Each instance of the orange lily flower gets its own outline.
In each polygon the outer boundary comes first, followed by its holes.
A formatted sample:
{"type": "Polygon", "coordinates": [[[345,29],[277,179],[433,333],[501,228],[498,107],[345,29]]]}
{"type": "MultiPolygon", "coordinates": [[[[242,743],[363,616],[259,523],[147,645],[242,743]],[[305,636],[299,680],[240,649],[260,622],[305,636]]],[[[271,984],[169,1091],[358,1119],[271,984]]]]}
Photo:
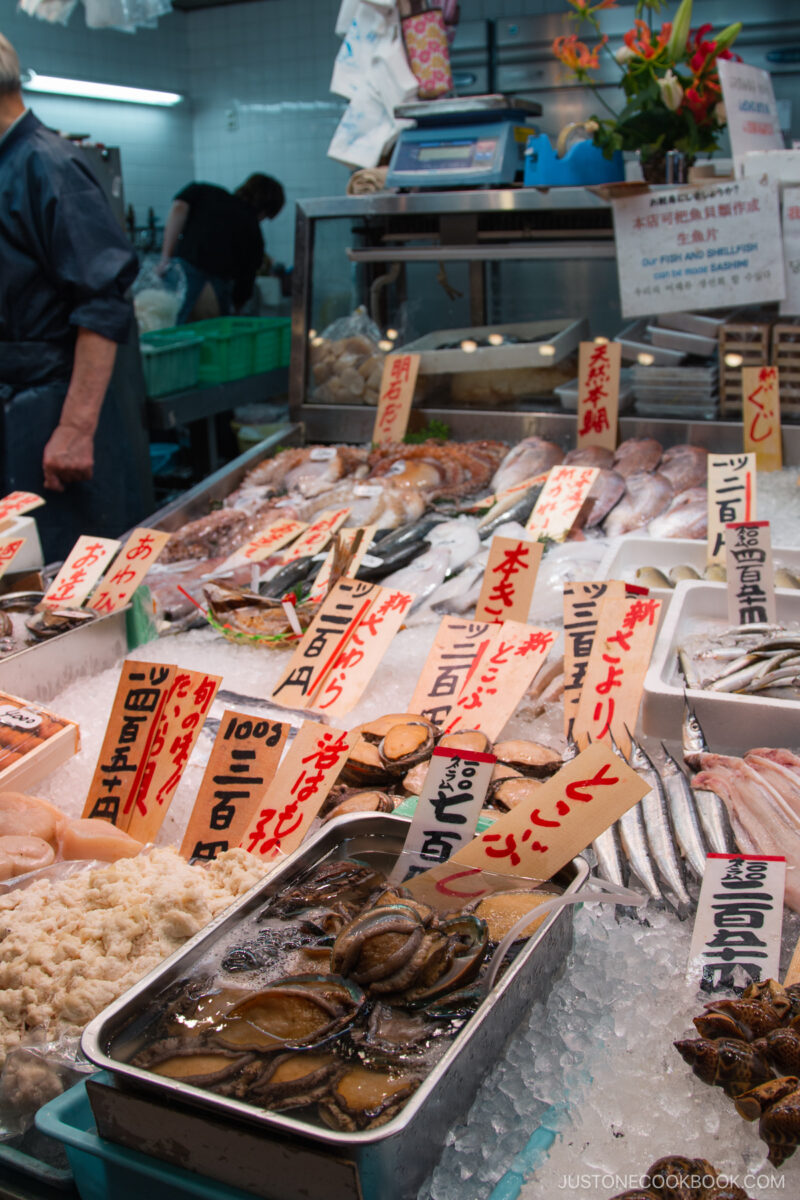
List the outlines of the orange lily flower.
{"type": "Polygon", "coordinates": [[[599,67],[599,52],[608,39],[605,35],[594,49],[590,50],[586,44],[578,40],[577,35],[573,34],[567,36],[562,36],[555,39],[552,46],[553,54],[570,69],[578,72],[599,67]]]}
{"type": "Polygon", "coordinates": [[[651,32],[645,21],[638,18],[634,20],[634,28],[628,31],[623,38],[624,43],[633,51],[646,59],[654,57],[668,42],[671,34],[672,26],[669,22],[664,24],[657,36],[654,44],[651,38],[651,32]]]}

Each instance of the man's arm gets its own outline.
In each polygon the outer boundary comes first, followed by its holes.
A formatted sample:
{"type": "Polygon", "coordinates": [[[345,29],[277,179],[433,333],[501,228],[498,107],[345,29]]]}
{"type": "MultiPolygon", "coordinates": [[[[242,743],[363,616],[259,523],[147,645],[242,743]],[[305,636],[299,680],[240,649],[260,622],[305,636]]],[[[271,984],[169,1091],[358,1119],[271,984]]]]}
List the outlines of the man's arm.
{"type": "Polygon", "coordinates": [[[186,201],[175,199],[172,205],[166,221],[162,246],[161,257],[157,268],[158,274],[163,274],[166,270],[177,246],[178,241],[183,231],[189,214],[190,206],[186,201]]]}
{"type": "Polygon", "coordinates": [[[112,373],[118,345],[113,341],[85,328],[78,328],[72,374],[59,421],[45,448],[43,458],[44,487],[61,493],[66,483],[91,479],[94,465],[94,437],[101,409],[112,373]]]}

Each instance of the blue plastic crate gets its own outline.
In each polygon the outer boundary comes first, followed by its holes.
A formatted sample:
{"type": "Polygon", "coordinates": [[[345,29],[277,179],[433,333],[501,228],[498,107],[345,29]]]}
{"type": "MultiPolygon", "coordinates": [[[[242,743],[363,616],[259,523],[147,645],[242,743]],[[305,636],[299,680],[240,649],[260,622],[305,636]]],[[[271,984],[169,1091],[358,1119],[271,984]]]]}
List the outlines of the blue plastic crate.
{"type": "MultiPolygon", "coordinates": [[[[119,1146],[98,1136],[85,1084],[81,1082],[41,1108],[36,1115],[36,1125],[39,1130],[64,1144],[77,1188],[82,1200],[159,1200],[253,1200],[252,1194],[161,1161],[146,1154],[119,1146]]],[[[99,1081],[110,1083],[110,1077],[104,1072],[95,1076],[99,1081]]]]}

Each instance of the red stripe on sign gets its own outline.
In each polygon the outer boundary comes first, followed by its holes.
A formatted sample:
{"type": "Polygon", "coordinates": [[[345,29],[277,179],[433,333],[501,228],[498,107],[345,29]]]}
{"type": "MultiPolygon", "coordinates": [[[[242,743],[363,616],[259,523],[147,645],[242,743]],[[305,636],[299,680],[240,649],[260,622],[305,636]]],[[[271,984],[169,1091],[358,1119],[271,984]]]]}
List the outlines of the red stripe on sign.
{"type": "Polygon", "coordinates": [[[635,596],[638,595],[649,596],[649,588],[626,583],[625,586],[626,595],[631,595],[635,596]]]}
{"type": "Polygon", "coordinates": [[[757,855],[737,854],[709,853],[706,858],[723,859],[739,859],[749,861],[767,861],[786,862],[785,856],[765,856],[757,855]]]}
{"type": "Polygon", "coordinates": [[[745,477],[745,514],[746,520],[749,520],[752,510],[752,503],[753,499],[752,488],[752,476],[750,471],[747,471],[745,477]]]}
{"type": "Polygon", "coordinates": [[[747,527],[766,527],[770,525],[769,521],[745,521],[741,522],[736,522],[726,523],[726,528],[731,529],[735,529],[747,527]]]}
{"type": "Polygon", "coordinates": [[[493,754],[468,750],[459,750],[454,748],[436,747],[433,751],[433,756],[463,759],[462,760],[496,764],[497,759],[493,754]]]}

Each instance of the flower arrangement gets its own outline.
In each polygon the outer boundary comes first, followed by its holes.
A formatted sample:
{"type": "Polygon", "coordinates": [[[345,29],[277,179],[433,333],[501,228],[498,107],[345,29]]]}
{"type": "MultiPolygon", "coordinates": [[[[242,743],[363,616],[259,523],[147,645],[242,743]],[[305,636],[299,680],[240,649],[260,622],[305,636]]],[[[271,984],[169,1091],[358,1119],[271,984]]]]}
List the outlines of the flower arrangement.
{"type": "Polygon", "coordinates": [[[600,39],[592,49],[576,33],[555,39],[553,53],[571,70],[577,80],[590,86],[611,116],[595,117],[585,125],[607,159],[617,150],[640,150],[644,170],[662,163],[667,150],[681,150],[690,164],[699,152],[712,154],[718,148],[719,136],[726,122],[717,66],[718,59],[738,58],[730,49],[742,27],[740,22],[729,26],[714,38],[708,38],[713,26],[707,24],[691,31],[692,0],[682,0],[673,22],[665,22],[657,32],[652,28],[652,14],[661,8],[663,0],[639,0],[634,27],[624,34],[623,45],[613,56],[601,29],[598,14],[603,10],[616,7],[616,0],[568,0],[574,11],[570,14],[578,23],[587,22],[600,39]],[[606,53],[617,62],[626,103],[620,112],[614,112],[598,89],[591,72],[599,69],[601,53],[606,53]],[[647,8],[649,23],[640,17],[647,8]]]}

